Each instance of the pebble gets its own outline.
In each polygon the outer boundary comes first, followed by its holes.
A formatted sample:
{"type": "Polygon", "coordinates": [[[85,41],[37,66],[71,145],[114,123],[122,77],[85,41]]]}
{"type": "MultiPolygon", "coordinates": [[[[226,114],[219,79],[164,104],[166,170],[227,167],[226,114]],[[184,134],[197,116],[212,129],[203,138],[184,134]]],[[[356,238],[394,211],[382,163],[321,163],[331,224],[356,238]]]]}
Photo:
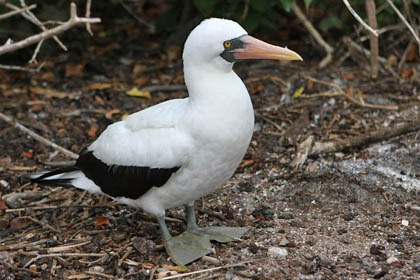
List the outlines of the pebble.
{"type": "Polygon", "coordinates": [[[401,225],[402,223],[402,225],[407,227],[409,225],[409,221],[407,220],[402,220],[401,225]]]}
{"type": "Polygon", "coordinates": [[[97,272],[102,273],[104,272],[104,268],[100,266],[94,266],[88,269],[90,270],[88,271],[93,272],[97,272]]]}
{"type": "Polygon", "coordinates": [[[174,271],[160,271],[157,275],[157,277],[158,279],[170,276],[178,275],[178,272],[174,271]]]}
{"type": "Polygon", "coordinates": [[[396,257],[392,256],[390,257],[385,261],[389,264],[391,264],[399,261],[398,260],[396,257]]]}
{"type": "Polygon", "coordinates": [[[287,249],[276,247],[272,247],[268,248],[268,255],[272,256],[273,257],[285,257],[289,254],[288,253],[287,249]]]}
{"type": "Polygon", "coordinates": [[[420,263],[417,264],[413,266],[413,270],[414,270],[418,273],[420,273],[420,263]]]}
{"type": "Polygon", "coordinates": [[[216,265],[220,265],[221,263],[219,259],[213,257],[207,256],[203,256],[202,258],[202,262],[203,260],[204,262],[216,265]]]}

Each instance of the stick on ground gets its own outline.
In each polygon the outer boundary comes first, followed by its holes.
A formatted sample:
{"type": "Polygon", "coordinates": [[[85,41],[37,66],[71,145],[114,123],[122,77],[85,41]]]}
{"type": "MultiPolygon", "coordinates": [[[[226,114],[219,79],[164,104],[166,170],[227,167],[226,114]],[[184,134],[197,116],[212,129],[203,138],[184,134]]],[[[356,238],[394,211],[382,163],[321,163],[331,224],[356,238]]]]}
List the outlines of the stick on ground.
{"type": "Polygon", "coordinates": [[[74,159],[78,159],[78,155],[62,147],[43,137],[33,131],[22,125],[8,116],[0,112],[0,119],[1,119],[8,123],[16,128],[32,137],[34,139],[61,152],[66,155],[74,159]]]}

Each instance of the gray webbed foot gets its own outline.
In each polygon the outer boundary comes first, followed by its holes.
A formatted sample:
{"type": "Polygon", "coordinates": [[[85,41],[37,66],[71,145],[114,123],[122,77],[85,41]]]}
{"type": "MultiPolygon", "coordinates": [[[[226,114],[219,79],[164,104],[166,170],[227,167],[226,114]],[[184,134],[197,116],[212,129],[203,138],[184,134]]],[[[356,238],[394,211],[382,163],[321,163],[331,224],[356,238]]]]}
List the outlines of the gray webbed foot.
{"type": "Polygon", "coordinates": [[[210,253],[215,252],[211,247],[210,238],[209,240],[208,236],[198,234],[191,232],[187,231],[179,235],[163,242],[167,252],[173,262],[178,265],[185,265],[210,253]]]}

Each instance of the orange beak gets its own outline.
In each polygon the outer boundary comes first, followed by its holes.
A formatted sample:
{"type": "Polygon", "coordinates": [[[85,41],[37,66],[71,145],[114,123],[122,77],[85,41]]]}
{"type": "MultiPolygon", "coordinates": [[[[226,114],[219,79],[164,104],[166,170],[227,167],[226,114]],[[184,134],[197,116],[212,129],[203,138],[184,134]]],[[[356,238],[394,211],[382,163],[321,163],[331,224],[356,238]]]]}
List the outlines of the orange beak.
{"type": "Polygon", "coordinates": [[[303,61],[302,57],[294,51],[290,50],[286,47],[285,48],[269,44],[253,37],[248,35],[241,37],[241,40],[244,44],[244,48],[234,50],[234,57],[239,60],[244,59],[264,59],[287,60],[298,60],[303,61]]]}

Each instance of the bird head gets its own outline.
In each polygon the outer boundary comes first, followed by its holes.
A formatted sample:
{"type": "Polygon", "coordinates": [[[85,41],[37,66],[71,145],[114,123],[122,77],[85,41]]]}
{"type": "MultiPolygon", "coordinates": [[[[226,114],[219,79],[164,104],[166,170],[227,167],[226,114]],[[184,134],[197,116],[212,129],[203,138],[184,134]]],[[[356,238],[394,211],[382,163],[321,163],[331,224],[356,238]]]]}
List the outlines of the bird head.
{"type": "Polygon", "coordinates": [[[295,52],[289,49],[269,44],[251,36],[237,23],[231,20],[215,18],[211,18],[203,21],[191,32],[186,41],[184,48],[183,56],[184,64],[194,64],[194,66],[200,65],[204,66],[207,65],[230,70],[234,62],[250,59],[298,60],[303,59],[295,52]]]}

